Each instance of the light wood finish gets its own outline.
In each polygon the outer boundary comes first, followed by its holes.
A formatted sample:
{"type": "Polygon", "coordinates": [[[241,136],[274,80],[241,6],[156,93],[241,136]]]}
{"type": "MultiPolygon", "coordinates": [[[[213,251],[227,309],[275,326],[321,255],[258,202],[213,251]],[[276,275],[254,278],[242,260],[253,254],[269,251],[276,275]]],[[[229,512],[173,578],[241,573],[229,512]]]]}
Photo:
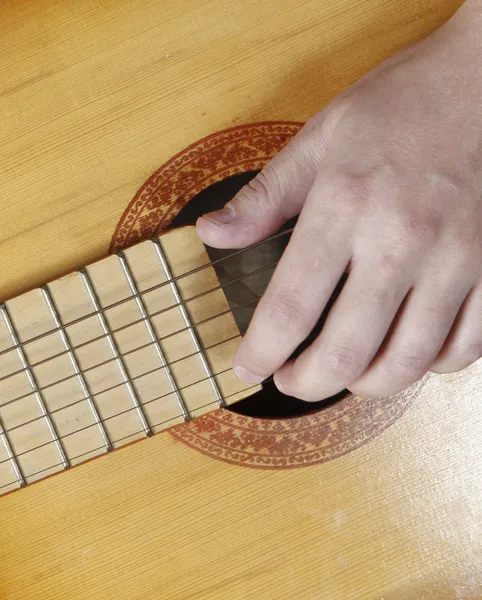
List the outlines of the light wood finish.
{"type": "Polygon", "coordinates": [[[241,383],[234,375],[231,365],[240,337],[235,321],[205,249],[191,226],[165,234],[153,241],[144,242],[44,286],[26,293],[0,306],[3,330],[0,337],[0,421],[2,425],[0,451],[0,495],[109,451],[225,405],[230,405],[262,388],[241,383]]]}
{"type": "Polygon", "coordinates": [[[482,480],[482,397],[473,384],[482,377],[482,363],[463,375],[432,379],[404,418],[372,443],[343,458],[316,467],[294,470],[256,471],[211,460],[162,434],[0,499],[0,597],[10,599],[84,599],[111,598],[133,600],[146,598],[224,600],[252,598],[266,600],[285,598],[336,600],[477,600],[481,598],[482,480]]]}
{"type": "MultiPolygon", "coordinates": [[[[481,363],[456,376],[430,378],[418,399],[398,422],[369,444],[334,461],[295,470],[254,470],[211,459],[162,433],[0,498],[0,598],[9,600],[176,599],[425,600],[474,600],[482,598],[482,408],[481,363]]],[[[2,3],[0,26],[0,244],[2,301],[105,256],[116,223],[137,189],[155,169],[183,147],[205,135],[236,123],[263,120],[304,120],[394,50],[424,36],[447,19],[460,4],[459,0],[302,0],[191,1],[121,0],[8,0],[2,3]]]]}
{"type": "Polygon", "coordinates": [[[235,124],[266,120],[306,120],[343,89],[386,56],[441,24],[458,6],[461,0],[365,0],[246,0],[242,2],[214,0],[199,2],[192,0],[5,0],[2,4],[0,23],[0,202],[2,274],[2,298],[13,296],[105,256],[115,227],[128,202],[151,173],[178,151],[205,135],[235,124]]]}

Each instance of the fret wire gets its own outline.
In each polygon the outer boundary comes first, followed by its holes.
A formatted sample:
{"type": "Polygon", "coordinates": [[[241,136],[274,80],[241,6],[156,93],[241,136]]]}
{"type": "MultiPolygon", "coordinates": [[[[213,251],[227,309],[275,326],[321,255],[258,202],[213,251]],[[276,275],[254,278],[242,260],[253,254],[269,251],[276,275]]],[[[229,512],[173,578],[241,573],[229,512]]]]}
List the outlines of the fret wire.
{"type": "MultiPolygon", "coordinates": [[[[105,446],[100,446],[72,457],[72,460],[76,460],[102,449],[105,446]]],[[[143,430],[139,430],[137,431],[112,441],[114,445],[136,435],[143,432],[143,430]]],[[[60,465],[60,463],[58,463],[37,471],[27,477],[33,477],[50,470],[60,465]]],[[[153,424],[153,427],[159,427],[177,419],[178,416],[153,424]]],[[[19,483],[19,480],[14,480],[6,484],[0,485],[0,490],[14,484],[19,483]]],[[[217,407],[216,402],[210,402],[198,408],[197,410],[201,410],[213,405],[217,407]]],[[[227,399],[242,392],[235,392],[225,397],[227,399]]],[[[242,391],[246,391],[259,386],[254,385],[247,388],[242,391]]]]}
{"type": "Polygon", "coordinates": [[[73,368],[84,395],[83,401],[87,401],[95,422],[97,425],[107,451],[112,450],[112,444],[107,431],[103,424],[90,386],[82,371],[79,360],[68,333],[63,326],[61,316],[56,303],[50,290],[47,284],[40,288],[45,302],[48,307],[54,321],[59,328],[60,337],[69,357],[73,368]]]}
{"type": "MultiPolygon", "coordinates": [[[[26,368],[26,373],[29,384],[32,389],[42,415],[45,419],[47,426],[61,460],[64,469],[70,467],[70,463],[65,450],[63,446],[55,424],[50,416],[46,401],[40,388],[35,374],[31,368],[26,353],[22,347],[17,347],[17,353],[22,363],[26,368]]],[[[16,329],[12,318],[6,305],[4,303],[0,308],[1,313],[11,339],[14,344],[18,344],[20,339],[16,329]]]]}
{"type": "Polygon", "coordinates": [[[183,301],[180,288],[177,283],[173,281],[173,274],[166,254],[162,248],[161,242],[159,238],[154,238],[152,241],[158,258],[167,279],[171,281],[170,287],[176,301],[179,305],[179,309],[184,321],[190,332],[192,341],[199,353],[201,362],[206,373],[210,379],[212,389],[219,407],[223,407],[225,404],[208,357],[203,354],[203,345],[195,326],[191,315],[187,305],[183,301]]]}
{"type": "MultiPolygon", "coordinates": [[[[96,423],[91,423],[76,430],[63,435],[60,439],[64,440],[86,430],[96,426],[96,423]]],[[[17,458],[35,451],[54,443],[52,440],[41,444],[17,454],[17,458]]],[[[108,421],[136,410],[135,406],[134,406],[119,412],[104,419],[104,423],[108,421]]],[[[199,384],[210,380],[210,377],[206,377],[182,387],[181,390],[185,390],[199,384]]],[[[161,400],[166,397],[171,395],[174,392],[169,392],[145,402],[145,405],[161,400]]],[[[247,390],[257,386],[255,385],[233,393],[225,397],[225,399],[238,394],[242,393],[247,390]]],[[[215,373],[216,377],[229,372],[232,370],[231,367],[215,373]]],[[[194,410],[198,410],[213,403],[219,408],[216,400],[214,400],[194,410]]],[[[143,432],[145,429],[141,429],[130,435],[134,435],[143,432]]],[[[0,465],[8,461],[10,459],[4,459],[0,461],[0,465]]],[[[177,415],[176,418],[183,415],[177,415]]],[[[160,423],[162,426],[163,422],[160,423]]]]}
{"type": "Polygon", "coordinates": [[[101,309],[101,304],[87,270],[79,271],[94,308],[99,311],[98,318],[100,324],[105,334],[112,352],[115,356],[117,365],[126,386],[140,422],[146,436],[152,436],[152,431],[145,413],[142,406],[138,392],[135,385],[132,380],[127,366],[116,341],[110,330],[110,326],[104,313],[101,309]]]}
{"type": "MultiPolygon", "coordinates": [[[[229,313],[237,309],[245,307],[255,301],[260,299],[260,296],[248,302],[230,308],[205,319],[195,323],[196,325],[200,325],[229,313]]],[[[30,365],[36,367],[67,354],[67,351],[63,351],[30,365]]],[[[73,347],[73,350],[78,350],[90,344],[105,338],[107,334],[103,334],[73,347]]],[[[130,327],[143,322],[144,318],[141,318],[121,327],[109,330],[113,334],[122,331],[130,327]]],[[[158,339],[163,341],[173,336],[186,331],[192,327],[188,326],[177,330],[158,339]]],[[[15,376],[25,371],[25,369],[20,369],[0,378],[0,382],[15,376]]],[[[84,369],[83,373],[108,363],[115,359],[110,359],[84,369]]],[[[122,354],[125,356],[131,353],[144,348],[151,344],[150,343],[135,348],[122,354]]],[[[53,383],[55,384],[63,382],[65,380],[60,380],[53,383]]],[[[152,316],[156,316],[157,313],[152,313],[152,316]]]]}
{"type": "MultiPolygon", "coordinates": [[[[50,412],[50,415],[55,414],[84,402],[87,399],[84,397],[59,408],[55,409],[50,412]]],[[[43,418],[41,415],[7,429],[6,432],[10,433],[43,418]]],[[[101,395],[112,391],[124,385],[123,381],[99,391],[96,395],[97,397],[101,395]]],[[[210,350],[221,345],[239,338],[239,334],[236,335],[216,343],[207,347],[206,350],[210,350]]],[[[133,381],[157,372],[166,367],[156,367],[132,378],[133,381]]],[[[170,366],[177,363],[192,357],[196,356],[200,353],[196,351],[192,353],[175,360],[167,363],[170,366]]],[[[157,400],[170,395],[174,392],[169,392],[155,399],[157,400]]],[[[148,404],[151,401],[145,401],[144,405],[148,404]]],[[[206,379],[203,379],[195,383],[200,383],[206,379]]],[[[185,388],[179,388],[182,392],[185,388]]],[[[107,418],[104,419],[104,423],[107,419],[107,418]]],[[[119,416],[117,414],[113,416],[119,416]]]]}
{"type": "MultiPolygon", "coordinates": [[[[274,262],[228,282],[222,286],[217,286],[206,291],[198,294],[183,301],[186,304],[218,290],[223,290],[230,285],[236,283],[265,271],[270,268],[274,267],[277,263],[274,262]]],[[[117,328],[110,329],[111,334],[117,333],[125,330],[146,320],[142,317],[117,328]]],[[[100,335],[80,344],[73,346],[73,350],[78,350],[92,343],[106,338],[109,334],[104,333],[100,335]]],[[[52,356],[32,364],[31,367],[39,366],[66,354],[66,349],[52,356]]],[[[154,312],[149,316],[152,318],[179,307],[182,303],[174,304],[154,312]]],[[[0,378],[0,382],[10,378],[27,370],[23,368],[0,378]]],[[[185,327],[169,335],[173,335],[189,329],[191,327],[185,327]]],[[[220,316],[231,311],[227,310],[214,316],[220,316]]],[[[14,346],[8,349],[8,352],[19,349],[14,346]]],[[[64,324],[64,328],[71,326],[73,322],[64,324]]],[[[238,305],[232,309],[240,308],[245,305],[238,305]]],[[[100,363],[95,366],[101,366],[105,363],[100,363]]],[[[167,339],[168,336],[161,338],[161,340],[167,339]]],[[[32,342],[38,338],[31,338],[32,342]]],[[[129,296],[128,300],[135,299],[129,296]]],[[[96,317],[103,309],[98,313],[95,313],[96,317]]],[[[59,331],[55,328],[54,332],[59,331]]],[[[53,332],[48,332],[49,335],[53,332]]],[[[2,352],[0,352],[1,359],[2,352]]],[[[199,322],[198,325],[203,322],[199,322]]]]}
{"type": "MultiPolygon", "coordinates": [[[[294,228],[291,228],[285,231],[280,232],[266,239],[245,248],[239,250],[229,255],[210,262],[177,276],[171,281],[169,280],[148,288],[142,291],[141,295],[145,295],[172,283],[173,281],[177,281],[232,258],[292,232],[294,228]]],[[[128,297],[110,304],[98,310],[95,310],[83,316],[63,324],[66,328],[88,319],[97,316],[101,311],[103,312],[117,307],[133,299],[134,298],[128,297]]],[[[0,351],[0,357],[4,354],[17,349],[17,346],[24,346],[43,338],[56,332],[58,328],[53,329],[28,339],[10,348],[6,349],[0,351]]],[[[255,275],[259,271],[254,271],[246,276],[255,275]]],[[[277,261],[266,267],[265,268],[277,265],[277,261]]],[[[217,287],[204,293],[207,293],[221,288],[217,287]]],[[[185,303],[197,297],[185,299],[185,303]]],[[[233,283],[236,281],[232,281],[227,284],[233,283]]]]}
{"type": "MultiPolygon", "coordinates": [[[[196,323],[198,325],[204,324],[221,316],[229,313],[236,309],[245,307],[259,300],[260,296],[250,301],[227,310],[207,318],[196,323]]],[[[71,379],[76,377],[76,374],[74,373],[42,387],[40,391],[44,391],[71,379]]],[[[83,374],[110,363],[116,360],[115,356],[82,370],[83,374]]],[[[7,401],[0,405],[1,408],[20,401],[34,394],[34,392],[29,392],[13,399],[7,401]]],[[[147,343],[123,353],[124,357],[150,346],[152,342],[147,343]]],[[[187,327],[171,333],[159,339],[163,341],[181,332],[190,329],[187,327]]],[[[194,353],[175,360],[168,363],[169,366],[186,359],[196,354],[194,353]]],[[[205,349],[210,349],[218,345],[216,344],[205,349]]],[[[99,394],[110,390],[102,390],[99,394]]],[[[237,335],[229,339],[236,339],[237,335]]],[[[223,343],[230,340],[225,340],[219,343],[223,343]]]]}
{"type": "Polygon", "coordinates": [[[167,362],[161,340],[158,339],[146,305],[144,300],[139,294],[139,289],[137,284],[131,267],[127,258],[124,253],[118,253],[118,258],[124,274],[130,288],[131,294],[136,295],[136,304],[141,314],[149,336],[159,359],[162,367],[165,367],[165,373],[176,397],[177,402],[182,414],[184,420],[188,421],[191,417],[187,406],[182,395],[179,390],[179,386],[174,375],[167,362]]]}
{"type": "Polygon", "coordinates": [[[0,436],[9,460],[12,464],[12,468],[15,474],[17,481],[22,487],[26,485],[26,479],[21,466],[14,452],[12,444],[2,419],[0,418],[0,436]]]}

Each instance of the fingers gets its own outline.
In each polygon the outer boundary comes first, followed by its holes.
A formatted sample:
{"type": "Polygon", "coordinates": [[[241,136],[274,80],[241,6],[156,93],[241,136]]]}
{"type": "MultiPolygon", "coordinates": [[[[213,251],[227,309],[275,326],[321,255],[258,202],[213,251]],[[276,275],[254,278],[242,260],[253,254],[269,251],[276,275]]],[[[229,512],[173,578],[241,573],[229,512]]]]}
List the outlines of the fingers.
{"type": "Polygon", "coordinates": [[[274,157],[266,168],[237,194],[222,210],[207,214],[199,219],[196,226],[198,234],[205,244],[218,248],[241,248],[260,241],[276,231],[288,220],[299,213],[314,180],[321,161],[325,145],[322,138],[321,128],[315,127],[309,122],[283,150],[274,157]]]}
{"type": "MultiPolygon", "coordinates": [[[[297,360],[282,367],[275,375],[275,383],[283,393],[310,401],[317,401],[335,394],[346,388],[363,374],[381,345],[392,322],[411,285],[408,267],[397,269],[393,263],[389,268],[380,260],[366,260],[358,264],[354,261],[347,283],[331,311],[319,337],[297,360]]],[[[375,258],[380,252],[373,252],[370,257],[375,258]]]]}
{"type": "Polygon", "coordinates": [[[474,288],[466,299],[460,311],[450,334],[437,358],[430,368],[431,371],[437,373],[451,373],[459,371],[469,366],[482,357],[482,283],[478,287],[474,288]]]}
{"type": "Polygon", "coordinates": [[[364,374],[349,387],[352,392],[366,396],[390,396],[404,389],[425,375],[434,362],[447,337],[470,288],[464,280],[464,272],[452,273],[445,274],[442,282],[429,277],[419,281],[411,292],[397,319],[392,332],[376,358],[364,374]]]}
{"type": "Polygon", "coordinates": [[[351,257],[350,239],[353,222],[343,210],[337,211],[333,208],[334,196],[319,178],[314,184],[290,241],[281,259],[266,291],[256,310],[247,332],[237,351],[234,362],[236,373],[241,379],[253,383],[259,382],[271,375],[282,366],[297,347],[311,332],[333,292],[351,257]]]}
{"type": "Polygon", "coordinates": [[[456,370],[480,358],[482,337],[482,292],[479,288],[472,293],[461,311],[461,307],[470,289],[467,279],[468,269],[449,267],[439,269],[431,276],[420,276],[415,286],[407,296],[412,284],[411,277],[416,271],[413,261],[406,257],[398,261],[392,257],[386,262],[383,252],[375,252],[371,249],[365,257],[381,256],[380,263],[371,263],[354,258],[348,282],[336,302],[318,339],[296,360],[286,364],[274,374],[275,381],[281,392],[309,401],[316,401],[335,394],[346,388],[358,394],[368,396],[389,396],[404,389],[420,378],[431,368],[459,314],[457,328],[439,359],[447,362],[439,368],[456,370]]]}

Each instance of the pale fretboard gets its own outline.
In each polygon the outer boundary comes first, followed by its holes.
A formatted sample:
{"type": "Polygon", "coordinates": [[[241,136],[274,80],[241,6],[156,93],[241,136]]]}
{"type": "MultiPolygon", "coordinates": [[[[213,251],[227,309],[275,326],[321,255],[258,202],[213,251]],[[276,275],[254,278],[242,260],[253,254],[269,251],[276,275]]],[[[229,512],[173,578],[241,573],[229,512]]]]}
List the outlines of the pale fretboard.
{"type": "Polygon", "coordinates": [[[258,388],[242,384],[230,369],[240,334],[214,270],[209,264],[209,259],[193,228],[183,228],[143,243],[0,305],[0,495],[131,442],[158,432],[226,404],[230,404],[255,392],[258,388]]]}

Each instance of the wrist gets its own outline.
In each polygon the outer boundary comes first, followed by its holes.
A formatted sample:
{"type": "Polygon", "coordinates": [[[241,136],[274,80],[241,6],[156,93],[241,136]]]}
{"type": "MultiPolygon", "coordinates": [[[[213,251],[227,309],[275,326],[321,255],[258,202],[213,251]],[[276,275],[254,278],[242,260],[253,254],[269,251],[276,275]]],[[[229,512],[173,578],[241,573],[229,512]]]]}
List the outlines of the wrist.
{"type": "Polygon", "coordinates": [[[464,0],[466,1],[463,3],[463,7],[464,6],[471,10],[475,10],[477,9],[482,10],[482,0],[464,0]]]}
{"type": "Polygon", "coordinates": [[[479,79],[480,67],[482,63],[482,0],[466,0],[449,20],[439,29],[426,39],[427,47],[432,49],[439,57],[443,59],[447,66],[458,64],[460,69],[473,71],[473,76],[479,79]]]}
{"type": "Polygon", "coordinates": [[[468,35],[475,41],[482,43],[482,0],[465,0],[465,1],[458,10],[448,22],[446,26],[454,31],[462,35],[468,35]]]}

